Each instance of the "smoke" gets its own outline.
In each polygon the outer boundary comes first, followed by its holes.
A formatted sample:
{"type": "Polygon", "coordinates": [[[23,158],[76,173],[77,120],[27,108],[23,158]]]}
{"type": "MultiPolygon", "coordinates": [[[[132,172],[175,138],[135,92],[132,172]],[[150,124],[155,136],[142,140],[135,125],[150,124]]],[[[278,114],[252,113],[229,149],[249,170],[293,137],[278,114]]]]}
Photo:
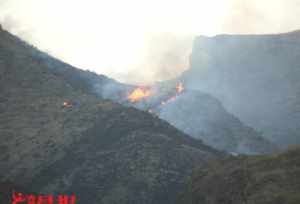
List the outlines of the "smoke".
{"type": "Polygon", "coordinates": [[[188,68],[189,56],[191,52],[193,35],[214,35],[224,33],[278,33],[298,29],[300,25],[298,20],[300,16],[300,1],[296,0],[226,0],[222,1],[216,0],[197,0],[175,1],[167,0],[162,2],[157,0],[150,1],[134,0],[121,1],[117,0],[105,1],[97,1],[89,0],[81,1],[59,0],[0,0],[0,21],[4,28],[43,50],[77,67],[95,71],[100,74],[104,74],[126,83],[132,83],[147,84],[176,77],[188,68]]]}
{"type": "Polygon", "coordinates": [[[300,29],[300,24],[298,20],[300,16],[300,0],[255,0],[249,1],[237,0],[233,0],[228,6],[226,14],[225,12],[224,20],[222,24],[222,30],[224,33],[243,34],[255,34],[276,33],[280,33],[300,29]]]}
{"type": "Polygon", "coordinates": [[[178,36],[170,34],[163,34],[154,36],[149,42],[148,47],[149,53],[147,57],[146,63],[144,62],[145,66],[158,67],[154,73],[153,72],[153,77],[159,80],[178,77],[177,76],[188,67],[189,63],[188,59],[191,52],[192,43],[193,39],[193,36],[178,36]]]}
{"type": "Polygon", "coordinates": [[[191,53],[192,43],[194,36],[182,35],[180,36],[175,34],[169,33],[159,33],[157,34],[153,34],[149,36],[145,43],[144,51],[143,55],[140,60],[140,61],[132,71],[126,73],[123,77],[118,77],[124,82],[132,81],[142,85],[149,84],[160,81],[171,79],[178,77],[181,73],[189,67],[189,56],[191,53]]]}

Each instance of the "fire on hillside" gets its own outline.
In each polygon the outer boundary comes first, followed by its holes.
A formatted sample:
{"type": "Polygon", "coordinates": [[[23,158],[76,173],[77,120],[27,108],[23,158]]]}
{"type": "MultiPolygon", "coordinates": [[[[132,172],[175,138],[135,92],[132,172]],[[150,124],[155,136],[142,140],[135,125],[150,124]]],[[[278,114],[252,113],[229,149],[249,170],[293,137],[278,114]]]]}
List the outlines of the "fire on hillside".
{"type": "MultiPolygon", "coordinates": [[[[157,89],[155,92],[152,88],[148,87],[138,87],[133,90],[127,95],[127,99],[132,103],[137,103],[142,101],[146,101],[150,98],[156,96],[158,92],[157,89]]],[[[175,93],[174,93],[166,99],[162,100],[160,103],[160,105],[164,105],[172,101],[176,100],[177,96],[181,94],[185,90],[184,86],[182,82],[181,82],[177,84],[174,89],[175,93]]]]}

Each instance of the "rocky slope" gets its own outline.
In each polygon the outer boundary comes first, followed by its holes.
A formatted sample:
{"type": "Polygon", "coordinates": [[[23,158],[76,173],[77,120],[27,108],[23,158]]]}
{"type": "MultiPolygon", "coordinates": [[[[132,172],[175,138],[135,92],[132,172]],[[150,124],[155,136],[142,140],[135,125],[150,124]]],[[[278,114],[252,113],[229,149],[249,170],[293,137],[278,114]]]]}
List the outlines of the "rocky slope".
{"type": "Polygon", "coordinates": [[[192,178],[187,186],[186,192],[181,195],[178,200],[178,204],[218,204],[222,203],[235,204],[296,204],[300,203],[300,184],[299,180],[300,172],[300,147],[294,148],[284,153],[271,156],[239,157],[225,160],[213,163],[206,169],[198,170],[194,172],[192,178]]]}
{"type": "MultiPolygon", "coordinates": [[[[28,47],[34,60],[45,65],[51,73],[62,78],[73,87],[96,96],[101,99],[108,99],[129,107],[134,107],[146,111],[150,110],[154,114],[170,123],[177,128],[189,135],[197,139],[201,139],[206,144],[223,151],[240,154],[261,154],[276,151],[277,147],[262,137],[260,133],[242,123],[236,116],[229,113],[223,105],[221,101],[211,95],[196,90],[192,90],[188,87],[184,87],[185,89],[184,94],[177,94],[175,87],[181,82],[180,79],[171,80],[155,84],[148,87],[154,94],[149,97],[145,100],[133,103],[128,100],[128,96],[137,86],[127,84],[123,84],[116,81],[105,76],[90,72],[77,69],[29,46],[25,43],[24,45],[28,47]],[[166,101],[176,95],[180,96],[163,106],[161,105],[162,101],[166,101]]],[[[183,86],[190,84],[184,83],[183,86]]]]}
{"type": "Polygon", "coordinates": [[[29,46],[5,31],[0,31],[0,138],[1,142],[0,167],[0,180],[2,184],[16,185],[31,192],[54,193],[75,192],[80,198],[80,203],[99,204],[121,203],[140,204],[173,204],[178,191],[182,191],[184,180],[195,166],[203,166],[210,160],[222,156],[220,153],[205,145],[201,141],[193,139],[179,131],[167,123],[148,113],[132,108],[127,108],[109,101],[97,98],[89,91],[89,85],[77,79],[78,74],[73,79],[71,73],[65,75],[58,72],[54,72],[49,69],[49,64],[37,57],[37,53],[29,46]]]}
{"type": "Polygon", "coordinates": [[[186,91],[173,101],[161,107],[157,111],[159,117],[169,122],[179,129],[195,138],[200,139],[205,143],[217,149],[229,152],[233,154],[265,154],[270,153],[276,150],[276,147],[266,140],[253,129],[244,125],[240,120],[233,115],[227,112],[220,101],[208,94],[204,94],[198,91],[186,91]]]}
{"type": "Polygon", "coordinates": [[[291,144],[300,143],[299,127],[300,115],[300,85],[299,81],[300,75],[300,31],[275,35],[222,35],[214,37],[206,37],[200,36],[195,40],[191,57],[191,68],[182,77],[189,88],[201,90],[211,94],[221,100],[227,110],[235,115],[239,118],[246,124],[260,131],[265,137],[270,139],[280,145],[285,146],[291,144]]]}
{"type": "MultiPolygon", "coordinates": [[[[169,81],[149,87],[149,89],[153,94],[146,98],[137,102],[130,102],[127,97],[131,93],[129,92],[139,87],[123,85],[114,85],[114,82],[110,82],[104,87],[109,87],[109,95],[103,96],[130,107],[134,107],[143,110],[148,111],[162,119],[165,120],[177,128],[196,139],[200,139],[206,144],[220,150],[236,154],[261,154],[270,153],[276,151],[277,147],[266,139],[265,139],[256,131],[252,128],[245,125],[235,116],[229,113],[218,99],[210,95],[197,90],[185,89],[180,93],[176,93],[176,84],[178,85],[181,81],[169,81]],[[110,89],[113,87],[117,89],[110,89]]],[[[98,93],[103,93],[102,90],[98,93]]]]}
{"type": "Polygon", "coordinates": [[[50,72],[55,75],[61,77],[73,87],[96,96],[101,99],[108,99],[124,105],[128,107],[134,107],[146,111],[151,110],[153,114],[157,115],[158,117],[167,121],[177,128],[189,135],[197,139],[201,139],[206,144],[223,151],[240,154],[260,154],[274,152],[277,148],[267,140],[262,138],[259,133],[243,124],[238,118],[228,112],[223,106],[220,101],[208,94],[205,94],[199,91],[185,90],[183,94],[177,94],[175,87],[181,81],[172,80],[156,84],[148,87],[154,94],[145,100],[133,103],[128,100],[128,96],[137,86],[120,83],[103,75],[98,75],[94,73],[77,69],[31,47],[28,47],[34,60],[38,61],[48,67],[50,72]],[[162,101],[166,101],[171,97],[176,95],[181,96],[163,106],[161,104],[162,101]]]}

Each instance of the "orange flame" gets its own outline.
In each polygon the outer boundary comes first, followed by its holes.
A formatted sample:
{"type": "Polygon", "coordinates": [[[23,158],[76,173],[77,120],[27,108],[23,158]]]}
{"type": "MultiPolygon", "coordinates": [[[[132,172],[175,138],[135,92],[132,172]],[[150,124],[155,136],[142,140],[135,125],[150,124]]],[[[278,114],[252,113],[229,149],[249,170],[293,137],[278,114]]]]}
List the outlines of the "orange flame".
{"type": "Polygon", "coordinates": [[[72,107],[72,103],[68,101],[64,101],[63,103],[63,107],[70,108],[68,107],[72,107]]]}
{"type": "Polygon", "coordinates": [[[183,83],[179,82],[181,83],[177,84],[176,88],[176,92],[179,93],[180,93],[184,91],[184,87],[183,83]]]}
{"type": "Polygon", "coordinates": [[[147,88],[143,88],[139,87],[139,88],[134,89],[129,95],[128,97],[129,101],[135,103],[133,102],[138,102],[142,100],[147,98],[152,95],[152,94],[151,90],[147,88]]]}
{"type": "Polygon", "coordinates": [[[162,105],[166,105],[166,104],[171,102],[175,100],[176,100],[177,96],[183,92],[184,91],[184,87],[183,83],[180,82],[180,83],[176,85],[176,95],[172,96],[166,100],[162,101],[161,104],[162,105]]]}

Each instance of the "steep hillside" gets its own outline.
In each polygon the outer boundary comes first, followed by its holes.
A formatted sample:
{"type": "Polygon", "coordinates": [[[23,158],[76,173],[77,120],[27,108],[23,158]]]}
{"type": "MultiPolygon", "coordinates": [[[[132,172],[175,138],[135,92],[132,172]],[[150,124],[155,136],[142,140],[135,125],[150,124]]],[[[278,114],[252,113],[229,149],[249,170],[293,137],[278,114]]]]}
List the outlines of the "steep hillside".
{"type": "Polygon", "coordinates": [[[271,156],[239,157],[233,159],[229,159],[213,163],[206,169],[199,170],[194,172],[192,178],[187,186],[186,192],[181,195],[178,201],[178,204],[218,204],[222,203],[239,204],[243,203],[248,204],[296,204],[300,203],[300,183],[299,179],[300,175],[300,149],[299,147],[280,154],[271,156]]]}
{"type": "MultiPolygon", "coordinates": [[[[176,83],[171,81],[149,87],[148,88],[149,92],[151,92],[151,96],[132,103],[127,97],[133,89],[134,90],[139,89],[139,87],[134,87],[130,88],[123,85],[123,92],[120,91],[122,86],[118,86],[121,88],[115,90],[109,89],[110,94],[108,98],[125,105],[148,111],[162,119],[167,121],[174,126],[189,135],[197,139],[201,139],[206,144],[220,150],[240,154],[260,154],[269,153],[276,151],[277,147],[266,139],[265,139],[255,130],[245,125],[236,117],[228,112],[219,100],[212,96],[197,90],[185,89],[182,83],[182,93],[176,93],[176,83]]],[[[114,87],[108,85],[105,87],[114,87]]]]}
{"type": "Polygon", "coordinates": [[[29,46],[15,37],[4,31],[0,31],[0,138],[1,142],[0,167],[0,176],[1,186],[8,184],[19,186],[29,192],[55,193],[74,192],[80,197],[80,203],[99,204],[121,203],[140,204],[173,204],[177,191],[182,191],[184,179],[188,176],[195,165],[204,165],[210,160],[221,156],[220,153],[210,148],[182,133],[167,123],[148,113],[131,108],[127,108],[109,101],[96,98],[85,88],[90,86],[77,80],[69,81],[71,74],[67,75],[49,70],[49,65],[42,60],[37,59],[35,54],[29,46]]]}
{"type": "Polygon", "coordinates": [[[176,127],[195,138],[201,139],[205,143],[217,149],[239,154],[261,154],[270,153],[276,150],[276,147],[262,137],[253,129],[244,125],[239,119],[226,111],[220,101],[213,97],[207,94],[204,94],[198,91],[185,91],[182,95],[178,96],[175,100],[161,107],[157,110],[159,117],[169,122],[176,127]]]}
{"type": "Polygon", "coordinates": [[[276,150],[276,147],[265,139],[264,139],[254,130],[246,126],[237,118],[229,113],[217,99],[208,94],[204,94],[199,91],[194,91],[186,90],[175,100],[163,106],[161,105],[162,101],[166,101],[171,97],[176,95],[176,84],[181,82],[172,80],[156,84],[148,88],[154,93],[145,100],[133,103],[128,100],[128,96],[137,86],[120,83],[103,75],[98,75],[94,73],[77,69],[27,45],[33,59],[43,64],[48,67],[50,72],[55,75],[60,77],[74,88],[79,89],[96,96],[101,99],[109,99],[129,107],[134,107],[146,111],[151,110],[152,113],[165,120],[192,137],[203,140],[205,144],[212,146],[220,150],[224,150],[228,152],[247,154],[256,154],[269,153],[276,150]]]}
{"type": "Polygon", "coordinates": [[[298,31],[292,33],[273,35],[222,35],[210,38],[201,36],[196,39],[194,43],[191,59],[191,68],[182,77],[189,88],[197,89],[211,94],[221,100],[227,110],[235,115],[248,125],[260,131],[264,136],[281,145],[287,145],[296,143],[300,143],[299,127],[300,117],[300,85],[299,81],[300,75],[300,36],[298,31]]]}

